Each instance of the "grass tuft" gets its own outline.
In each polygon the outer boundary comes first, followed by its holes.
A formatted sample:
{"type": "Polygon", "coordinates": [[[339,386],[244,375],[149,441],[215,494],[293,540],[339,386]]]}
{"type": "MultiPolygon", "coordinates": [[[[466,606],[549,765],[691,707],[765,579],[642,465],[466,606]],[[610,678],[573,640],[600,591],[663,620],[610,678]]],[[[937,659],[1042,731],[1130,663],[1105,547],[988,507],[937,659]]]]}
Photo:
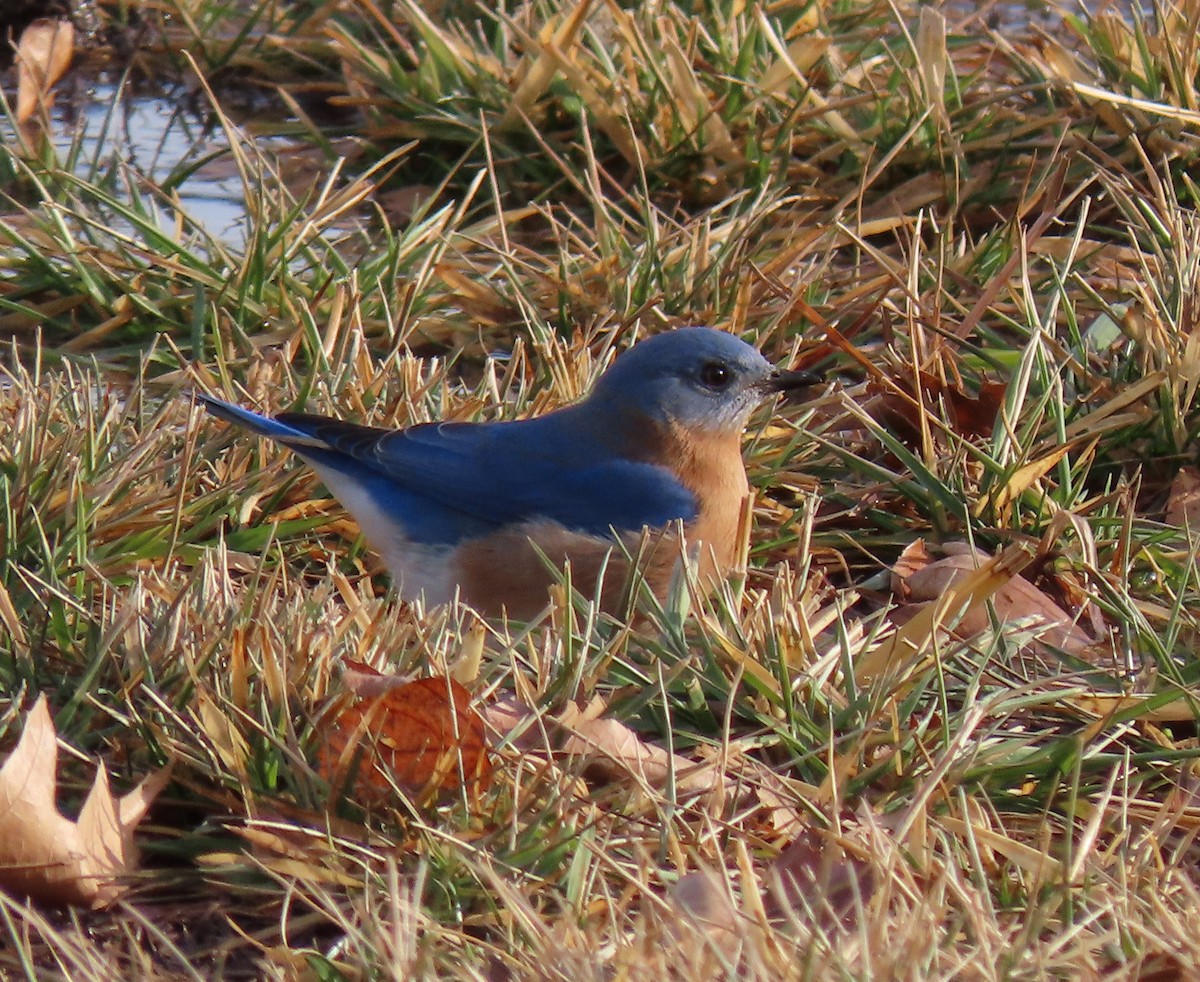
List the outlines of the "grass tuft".
{"type": "Polygon", "coordinates": [[[48,692],[62,746],[63,807],[76,808],[99,760],[119,790],[171,760],[175,777],[138,834],[144,865],[113,912],[46,911],[0,894],[0,973],[61,976],[539,978],[1190,976],[1200,970],[1193,882],[1200,569],[1181,469],[1197,456],[1200,260],[1195,181],[1199,0],[1063,14],[1058,28],[992,29],[956,7],[801,0],[745,5],[290,3],[163,0],[155,5],[99,4],[128,101],[140,73],[188,85],[212,126],[158,177],[69,131],[60,113],[51,140],[0,143],[0,659],[0,744],[14,745],[25,705],[48,692]],[[428,609],[398,601],[359,531],[307,470],[267,442],[232,432],[193,405],[200,389],[270,412],[300,407],[376,425],[527,417],[576,400],[637,336],[697,322],[736,331],[781,365],[827,370],[832,384],[812,401],[756,417],[744,447],[754,497],[745,568],[708,596],[685,576],[665,604],[642,595],[625,619],[601,613],[565,581],[538,622],[484,624],[462,605],[428,609]],[[348,662],[407,677],[454,673],[497,729],[491,789],[436,797],[399,789],[381,806],[331,788],[319,765],[320,724],[345,696],[348,662]],[[919,609],[897,579],[916,542],[993,555],[919,609]],[[245,207],[238,229],[213,229],[186,189],[205,174],[236,180],[245,207]],[[1065,610],[1088,643],[1059,651],[1052,628],[1009,599],[1015,589],[1065,610]],[[582,753],[600,722],[631,752],[582,753]],[[278,116],[246,110],[246,89],[269,91],[278,116]]]}

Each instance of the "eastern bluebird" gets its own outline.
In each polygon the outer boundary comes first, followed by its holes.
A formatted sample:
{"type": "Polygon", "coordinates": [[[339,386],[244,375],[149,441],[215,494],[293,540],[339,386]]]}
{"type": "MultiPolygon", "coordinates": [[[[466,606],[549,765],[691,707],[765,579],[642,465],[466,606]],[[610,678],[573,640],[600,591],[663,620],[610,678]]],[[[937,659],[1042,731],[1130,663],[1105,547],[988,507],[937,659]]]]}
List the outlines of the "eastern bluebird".
{"type": "Polygon", "coordinates": [[[633,564],[658,596],[665,594],[678,558],[678,522],[705,578],[725,575],[737,559],[739,523],[749,488],[741,453],[740,439],[752,410],[769,395],[816,384],[818,375],[775,369],[757,350],[727,332],[693,326],[643,339],[620,356],[583,401],[535,418],[502,422],[421,424],[400,430],[385,430],[302,413],[286,413],[272,419],[204,395],[198,396],[212,413],[287,446],[309,463],[358,523],[392,573],[401,597],[442,604],[456,594],[486,615],[532,619],[546,606],[554,572],[569,562],[573,586],[592,596],[602,576],[600,603],[609,611],[618,607],[633,564]]]}

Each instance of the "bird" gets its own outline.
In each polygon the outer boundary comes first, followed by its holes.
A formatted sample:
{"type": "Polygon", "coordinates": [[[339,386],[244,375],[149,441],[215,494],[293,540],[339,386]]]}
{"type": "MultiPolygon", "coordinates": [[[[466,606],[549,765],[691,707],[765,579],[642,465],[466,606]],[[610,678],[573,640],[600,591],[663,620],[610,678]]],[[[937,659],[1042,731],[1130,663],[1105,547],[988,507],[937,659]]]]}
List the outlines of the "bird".
{"type": "Polygon", "coordinates": [[[806,389],[822,381],[818,374],[775,368],[756,348],[728,332],[708,327],[685,327],[645,337],[622,352],[581,401],[533,418],[509,421],[427,423],[389,430],[293,411],[269,417],[202,393],[196,397],[214,415],[288,447],[310,465],[359,525],[368,543],[380,554],[402,599],[441,604],[458,597],[485,616],[531,621],[547,609],[550,588],[569,564],[571,584],[612,614],[620,612],[636,570],[658,597],[664,597],[681,559],[681,537],[705,584],[727,574],[738,560],[740,524],[749,487],[740,442],[754,408],[772,396],[806,389]]]}

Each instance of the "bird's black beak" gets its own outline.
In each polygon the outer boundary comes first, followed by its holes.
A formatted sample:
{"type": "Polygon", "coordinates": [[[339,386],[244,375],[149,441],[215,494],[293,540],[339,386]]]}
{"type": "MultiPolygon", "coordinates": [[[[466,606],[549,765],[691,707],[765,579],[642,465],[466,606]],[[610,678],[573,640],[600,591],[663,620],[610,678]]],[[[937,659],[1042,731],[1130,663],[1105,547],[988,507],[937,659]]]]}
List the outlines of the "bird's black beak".
{"type": "Polygon", "coordinates": [[[765,394],[781,393],[792,394],[797,393],[822,383],[824,379],[823,374],[817,372],[803,371],[776,370],[763,381],[762,388],[765,394]]]}

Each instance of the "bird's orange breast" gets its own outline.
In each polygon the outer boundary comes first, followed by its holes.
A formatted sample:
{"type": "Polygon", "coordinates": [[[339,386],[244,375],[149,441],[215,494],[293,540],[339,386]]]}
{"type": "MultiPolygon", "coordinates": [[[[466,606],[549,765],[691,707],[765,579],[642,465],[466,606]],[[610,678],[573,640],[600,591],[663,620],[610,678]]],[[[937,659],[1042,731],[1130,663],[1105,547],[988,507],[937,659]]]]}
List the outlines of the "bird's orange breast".
{"type": "Polygon", "coordinates": [[[700,574],[724,576],[738,560],[739,531],[749,487],[742,456],[740,434],[683,430],[673,426],[667,437],[669,444],[662,459],[672,462],[672,467],[679,479],[696,497],[699,514],[688,530],[690,542],[699,545],[700,574]]]}
{"type": "MultiPolygon", "coordinates": [[[[537,519],[461,543],[453,552],[451,576],[458,584],[464,599],[486,614],[495,615],[503,610],[523,620],[535,616],[547,603],[547,589],[556,577],[546,564],[560,570],[569,562],[573,587],[593,597],[603,575],[599,600],[604,609],[616,612],[624,606],[634,564],[653,592],[664,598],[681,554],[671,527],[644,538],[636,532],[624,534],[619,547],[612,539],[572,531],[555,522],[537,519]]],[[[726,575],[738,560],[739,532],[748,486],[738,434],[714,434],[658,426],[643,432],[644,460],[669,468],[696,499],[698,516],[684,527],[687,543],[697,560],[702,584],[726,575]]]]}

